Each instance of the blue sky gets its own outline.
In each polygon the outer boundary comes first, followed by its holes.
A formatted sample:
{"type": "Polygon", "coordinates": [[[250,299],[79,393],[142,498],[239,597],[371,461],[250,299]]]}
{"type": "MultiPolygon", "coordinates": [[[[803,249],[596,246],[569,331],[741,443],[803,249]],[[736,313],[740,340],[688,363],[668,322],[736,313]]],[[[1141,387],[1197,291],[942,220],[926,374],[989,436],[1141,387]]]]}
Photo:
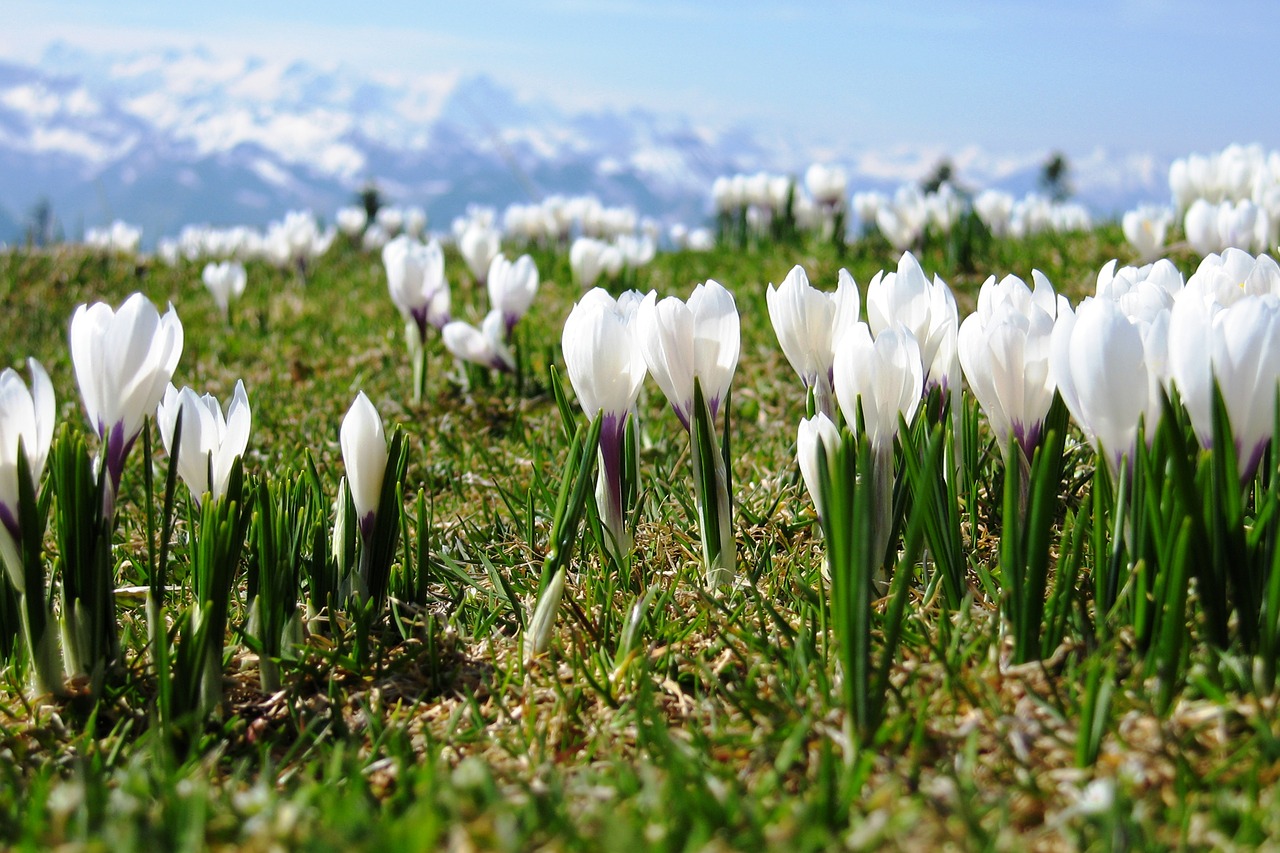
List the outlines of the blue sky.
{"type": "Polygon", "coordinates": [[[1234,141],[1280,148],[1280,117],[1274,92],[1280,77],[1280,3],[1257,0],[1131,0],[1058,3],[991,0],[860,3],[685,2],[681,0],[544,0],[471,4],[382,0],[376,3],[227,1],[199,4],[127,0],[5,0],[5,27],[0,33],[0,59],[33,60],[55,39],[95,49],[203,45],[216,54],[302,58],[384,72],[485,72],[522,93],[574,106],[641,106],[683,113],[721,125],[740,120],[781,127],[842,148],[931,145],[954,150],[970,144],[996,151],[1112,149],[1172,156],[1217,150],[1234,141]]]}

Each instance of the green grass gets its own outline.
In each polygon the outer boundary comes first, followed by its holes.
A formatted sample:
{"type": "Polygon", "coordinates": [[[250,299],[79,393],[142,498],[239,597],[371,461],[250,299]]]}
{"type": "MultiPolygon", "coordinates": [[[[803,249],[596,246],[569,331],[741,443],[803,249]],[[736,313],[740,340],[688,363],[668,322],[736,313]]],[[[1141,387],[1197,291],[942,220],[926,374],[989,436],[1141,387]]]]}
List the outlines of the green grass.
{"type": "MultiPolygon", "coordinates": [[[[520,380],[457,370],[433,337],[427,394],[421,406],[410,406],[411,372],[378,257],[338,247],[316,265],[305,284],[260,264],[250,264],[248,289],[225,326],[192,265],[172,268],[67,250],[0,255],[1,365],[40,358],[57,387],[60,422],[85,423],[67,351],[67,325],[76,304],[144,291],[159,305],[172,300],[184,322],[187,344],[174,381],[225,398],[242,377],[255,415],[246,475],[299,473],[309,451],[331,500],[342,472],[337,428],[358,389],[368,393],[389,427],[403,425],[410,441],[406,504],[424,490],[428,528],[411,519],[407,554],[427,540],[428,594],[379,626],[369,666],[356,665],[350,635],[311,637],[274,696],[259,691],[256,659],[239,636],[246,614],[233,611],[226,664],[228,712],[195,734],[186,753],[171,749],[156,725],[142,600],[118,599],[127,669],[96,701],[82,692],[55,704],[29,704],[18,663],[8,666],[0,701],[0,837],[15,846],[114,849],[272,848],[697,849],[1250,847],[1280,838],[1280,729],[1273,696],[1259,696],[1206,673],[1222,669],[1198,643],[1179,699],[1165,716],[1127,637],[1073,638],[1045,662],[1009,667],[996,602],[983,592],[998,552],[999,487],[965,524],[970,596],[955,614],[912,588],[884,724],[869,748],[847,742],[817,524],[795,469],[793,442],[805,401],[770,329],[763,292],[799,262],[816,285],[831,290],[843,264],[861,285],[898,260],[884,243],[853,244],[844,258],[813,244],[663,255],[635,276],[635,287],[686,297],[694,283],[713,277],[735,292],[743,326],[742,356],[733,391],[735,527],[742,584],[723,597],[703,592],[686,438],[652,382],[643,396],[642,510],[631,577],[607,577],[591,546],[577,548],[550,654],[526,667],[518,633],[536,594],[567,443],[546,378],[574,292],[564,251],[536,251],[544,285],[522,328],[528,370],[520,380]]],[[[965,314],[985,276],[1041,270],[1074,300],[1091,291],[1098,268],[1127,252],[1114,225],[1093,233],[987,244],[960,270],[944,245],[927,248],[921,263],[950,283],[965,314]]],[[[125,472],[115,550],[118,586],[147,583],[142,464],[163,484],[168,460],[134,451],[125,472]]],[[[486,299],[449,254],[455,316],[478,320],[486,299]]],[[[189,585],[185,510],[175,532],[171,577],[189,585]]]]}

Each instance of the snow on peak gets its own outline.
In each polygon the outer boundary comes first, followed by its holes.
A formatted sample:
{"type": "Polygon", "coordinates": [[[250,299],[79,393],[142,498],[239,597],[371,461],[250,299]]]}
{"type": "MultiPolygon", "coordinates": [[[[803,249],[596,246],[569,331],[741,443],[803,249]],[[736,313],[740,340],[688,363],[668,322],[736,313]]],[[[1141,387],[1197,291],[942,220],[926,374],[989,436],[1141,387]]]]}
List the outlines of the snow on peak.
{"type": "MultiPolygon", "coordinates": [[[[518,97],[515,90],[484,75],[367,73],[343,65],[219,55],[203,49],[158,49],[127,53],[97,53],[55,43],[35,68],[0,61],[0,162],[13,164],[0,177],[10,209],[19,209],[46,195],[92,222],[108,207],[128,217],[127,200],[159,186],[189,199],[187,216],[261,217],[291,206],[337,206],[368,179],[394,200],[431,207],[432,220],[445,222],[471,202],[500,206],[553,192],[588,193],[649,207],[643,213],[692,217],[708,210],[711,183],[718,175],[767,171],[800,175],[814,161],[845,166],[852,189],[889,189],[924,178],[946,159],[959,182],[972,189],[994,186],[1020,193],[1032,188],[1049,152],[993,153],[975,146],[903,145],[868,151],[811,139],[794,128],[745,126],[714,127],[685,117],[639,109],[568,112],[550,103],[518,97]]],[[[1096,151],[1072,160],[1072,183],[1101,211],[1121,209],[1133,198],[1162,198],[1167,165],[1151,157],[1096,151]]],[[[147,223],[149,231],[185,223],[147,223]]]]}

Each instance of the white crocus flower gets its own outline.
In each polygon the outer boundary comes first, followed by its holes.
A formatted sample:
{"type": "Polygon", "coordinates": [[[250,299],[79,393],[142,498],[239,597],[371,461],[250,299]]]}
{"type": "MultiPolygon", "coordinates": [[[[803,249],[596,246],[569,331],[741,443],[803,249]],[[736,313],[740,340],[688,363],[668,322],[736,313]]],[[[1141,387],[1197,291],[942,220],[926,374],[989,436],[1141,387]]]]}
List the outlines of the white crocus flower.
{"type": "Polygon", "coordinates": [[[805,172],[805,186],[817,204],[835,208],[843,206],[848,183],[847,174],[842,167],[814,163],[805,172]]]}
{"type": "Polygon", "coordinates": [[[1098,274],[1095,292],[1096,296],[1117,302],[1126,315],[1148,317],[1154,312],[1171,308],[1175,299],[1185,286],[1181,273],[1169,260],[1163,259],[1140,267],[1118,267],[1118,262],[1113,260],[1104,265],[1098,274]]]}
{"type": "Polygon", "coordinates": [[[634,407],[647,371],[640,344],[621,299],[616,300],[601,288],[594,288],[586,293],[570,312],[562,336],[562,347],[569,379],[588,418],[594,418],[597,413],[620,416],[634,407]]]}
{"type": "Polygon", "coordinates": [[[1142,330],[1126,317],[1114,301],[1087,297],[1074,313],[1067,311],[1059,315],[1050,343],[1050,373],[1069,411],[1097,452],[1104,455],[1113,472],[1118,471],[1123,458],[1130,457],[1136,444],[1139,424],[1143,421],[1148,439],[1154,435],[1160,412],[1160,378],[1150,370],[1142,330]]]}
{"type": "Polygon", "coordinates": [[[338,229],[348,237],[353,238],[361,234],[368,223],[367,211],[363,207],[354,205],[341,207],[337,212],[335,218],[338,229]]]}
{"type": "Polygon", "coordinates": [[[860,296],[855,282],[847,270],[840,270],[836,293],[824,293],[811,286],[803,268],[797,265],[788,274],[780,287],[768,286],[766,296],[770,318],[783,352],[807,389],[814,388],[816,407],[830,417],[834,416],[832,370],[839,333],[857,323],[860,310],[860,296]]]}
{"type": "Polygon", "coordinates": [[[597,481],[597,498],[615,556],[622,565],[631,548],[623,497],[623,452],[628,417],[635,407],[647,370],[637,335],[623,309],[606,291],[596,288],[588,292],[574,307],[566,320],[562,336],[562,349],[570,382],[588,419],[602,418],[599,445],[600,466],[597,481]]]}
{"type": "Polygon", "coordinates": [[[224,262],[206,264],[202,273],[202,280],[224,317],[228,315],[230,302],[243,294],[246,287],[247,279],[244,265],[236,261],[222,261],[224,262]]]}
{"type": "Polygon", "coordinates": [[[152,303],[140,293],[134,293],[115,311],[106,303],[82,305],[76,309],[70,324],[70,343],[72,362],[88,416],[96,432],[105,442],[102,453],[113,494],[118,487],[125,460],[147,417],[153,414],[171,379],[183,349],[183,327],[173,307],[162,317],[152,303]]]}
{"type": "Polygon", "coordinates": [[[1160,257],[1165,248],[1167,230],[1172,221],[1172,214],[1168,209],[1146,205],[1125,213],[1122,219],[1122,230],[1126,239],[1137,253],[1141,262],[1148,262],[1160,257]]]}
{"type": "Polygon", "coordinates": [[[836,394],[847,425],[856,430],[858,405],[860,399],[865,429],[874,451],[890,451],[898,430],[899,414],[910,424],[921,401],[923,385],[923,377],[918,344],[909,330],[901,325],[884,331],[873,338],[866,323],[858,323],[844,335],[836,352],[834,376],[836,394]]]}
{"type": "Polygon", "coordinates": [[[1187,210],[1184,216],[1184,232],[1188,242],[1195,251],[1202,256],[1207,256],[1224,248],[1218,226],[1218,212],[1215,206],[1203,198],[1197,198],[1187,210]]]}
{"type": "Polygon", "coordinates": [[[530,308],[539,286],[539,274],[532,257],[526,254],[521,256],[513,263],[501,255],[495,256],[490,264],[486,282],[491,309],[502,313],[507,335],[530,308]]]}
{"type": "Polygon", "coordinates": [[[918,344],[924,376],[923,393],[928,393],[935,385],[941,387],[945,393],[956,388],[959,370],[955,339],[958,328],[958,311],[950,288],[936,275],[931,282],[927,279],[920,264],[909,251],[901,256],[896,272],[878,272],[868,286],[866,300],[868,323],[872,334],[878,336],[884,331],[902,324],[910,331],[918,344]]]}
{"type": "Polygon", "coordinates": [[[477,283],[484,284],[491,263],[500,252],[500,236],[497,231],[483,224],[474,222],[466,226],[458,240],[459,251],[477,283]]]}
{"type": "Polygon", "coordinates": [[[1250,479],[1272,434],[1275,400],[1280,374],[1280,296],[1269,294],[1243,296],[1224,308],[1219,302],[1199,298],[1190,290],[1179,299],[1170,313],[1167,333],[1169,374],[1202,444],[1209,448],[1213,437],[1213,383],[1216,377],[1231,424],[1242,476],[1250,479]]]}
{"type": "Polygon", "coordinates": [[[593,287],[606,266],[605,254],[609,247],[607,243],[588,237],[578,237],[571,245],[569,259],[572,276],[579,286],[585,290],[593,287]]]}
{"type": "Polygon", "coordinates": [[[381,253],[391,298],[407,323],[412,323],[417,330],[420,342],[425,342],[427,326],[443,327],[450,319],[450,288],[444,272],[444,254],[437,240],[424,244],[407,235],[400,235],[386,244],[381,253]]]}
{"type": "Polygon", "coordinates": [[[719,406],[727,394],[736,368],[740,350],[740,322],[733,296],[713,279],[695,288],[687,303],[673,296],[657,301],[656,293],[649,293],[639,307],[636,320],[641,347],[650,372],[687,430],[691,426],[695,376],[699,380],[713,419],[718,416],[719,406]]]}
{"type": "Polygon", "coordinates": [[[216,502],[225,494],[233,464],[246,450],[251,426],[252,416],[243,382],[238,380],[232,398],[224,415],[218,400],[210,394],[199,395],[188,386],[179,391],[170,383],[157,409],[157,421],[166,452],[173,453],[173,436],[179,417],[182,425],[176,462],[179,472],[198,504],[208,492],[216,502]]]}
{"type": "Polygon", "coordinates": [[[502,371],[514,371],[515,359],[505,340],[505,322],[500,310],[491,310],[484,319],[479,329],[463,321],[453,321],[445,325],[442,331],[442,340],[446,348],[457,358],[502,371]]]}
{"type": "Polygon", "coordinates": [[[1271,293],[1280,295],[1280,266],[1269,255],[1261,254],[1255,257],[1240,249],[1228,248],[1220,254],[1208,254],[1186,282],[1187,297],[1194,296],[1206,301],[1228,306],[1245,296],[1260,295],[1271,293]]]}
{"type": "Polygon", "coordinates": [[[1013,196],[1005,192],[992,189],[988,189],[979,193],[973,204],[974,212],[991,233],[993,237],[1002,238],[1007,235],[1010,229],[1010,222],[1015,202],[1013,196]]]}
{"type": "Polygon", "coordinates": [[[1238,455],[1240,476],[1246,481],[1252,478],[1273,435],[1277,393],[1280,389],[1280,296],[1268,295],[1245,298],[1222,312],[1216,319],[1211,352],[1212,369],[1220,387],[1238,455]]]}
{"type": "Polygon", "coordinates": [[[658,301],[652,292],[640,304],[635,320],[641,348],[649,369],[691,437],[691,460],[694,470],[695,493],[701,521],[700,529],[706,583],[710,587],[722,586],[734,576],[736,558],[726,461],[718,450],[703,453],[693,427],[709,416],[712,435],[719,431],[715,426],[720,407],[728,393],[740,353],[740,322],[733,296],[715,280],[696,286],[687,303],[673,297],[658,301]],[[705,403],[704,414],[695,411],[695,388],[700,386],[705,403]]]}
{"type": "Polygon", "coordinates": [[[959,357],[966,380],[987,416],[1002,452],[1007,454],[1009,437],[1016,436],[1025,459],[1029,461],[1040,439],[1044,420],[1052,402],[1055,387],[1049,372],[1050,340],[1058,312],[1070,310],[1064,297],[1057,296],[1051,283],[1036,269],[1033,273],[1034,289],[1016,276],[1010,275],[999,281],[993,275],[983,284],[978,297],[978,310],[961,324],[958,339],[959,357]]]}
{"type": "Polygon", "coordinates": [[[25,575],[20,554],[21,528],[19,501],[20,482],[18,475],[19,443],[26,458],[33,495],[37,490],[51,444],[56,415],[55,396],[49,377],[39,362],[32,358],[27,360],[31,375],[30,390],[17,372],[7,367],[0,375],[0,556],[14,586],[20,592],[25,591],[25,575]]]}

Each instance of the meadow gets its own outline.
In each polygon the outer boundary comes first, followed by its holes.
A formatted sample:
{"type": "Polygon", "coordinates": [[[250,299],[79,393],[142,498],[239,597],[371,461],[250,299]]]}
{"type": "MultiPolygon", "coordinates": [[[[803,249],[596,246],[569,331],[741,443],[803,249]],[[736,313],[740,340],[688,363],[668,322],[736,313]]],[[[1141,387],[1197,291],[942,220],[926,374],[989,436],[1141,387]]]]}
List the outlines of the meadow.
{"type": "MultiPolygon", "coordinates": [[[[291,652],[277,659],[279,689],[266,690],[247,605],[252,545],[234,576],[217,708],[171,725],[163,717],[145,599],[156,559],[168,562],[169,641],[179,641],[194,578],[191,542],[199,513],[185,487],[173,487],[172,530],[163,520],[169,461],[157,436],[135,447],[123,471],[111,549],[121,653],[108,672],[72,681],[63,697],[34,694],[21,645],[12,640],[0,701],[0,838],[25,849],[547,849],[1254,848],[1280,838],[1280,725],[1260,646],[1235,639],[1243,608],[1220,638],[1199,606],[1206,584],[1198,574],[1160,629],[1186,640],[1156,666],[1140,619],[1126,620],[1123,602],[1147,600],[1140,569],[1132,569],[1102,609],[1100,576],[1115,577],[1117,560],[1143,565],[1144,546],[1115,547],[1105,531],[1094,456],[1074,428],[1052,490],[1047,597],[1056,641],[1040,655],[1016,647],[1007,612],[1011,565],[1001,554],[1008,505],[1000,447],[976,419],[953,515],[962,557],[955,596],[934,580],[939,551],[908,512],[892,589],[877,587],[866,637],[885,662],[881,718],[853,726],[820,525],[796,463],[797,424],[806,414],[805,396],[771,328],[765,289],[800,264],[818,289],[832,291],[843,267],[862,289],[901,254],[877,236],[839,247],[807,237],[661,254],[611,286],[682,296],[712,278],[732,291],[741,323],[741,353],[728,404],[736,579],[723,587],[706,586],[688,439],[653,382],[640,395],[634,555],[624,571],[601,555],[591,519],[572,529],[563,604],[544,653],[527,656],[524,643],[552,543],[571,432],[555,389],[563,323],[579,296],[564,244],[507,247],[534,257],[542,286],[517,331],[518,370],[506,374],[460,365],[429,335],[425,393],[415,404],[403,332],[379,255],[341,238],[304,273],[250,261],[247,288],[225,320],[200,281],[200,266],[68,246],[0,253],[0,364],[18,369],[35,356],[52,377],[59,423],[90,436],[68,349],[68,324],[77,305],[102,300],[117,306],[135,290],[180,314],[186,341],[173,380],[226,400],[242,379],[253,408],[245,481],[303,482],[326,500],[304,512],[328,528],[344,469],[338,428],[359,390],[372,400],[388,431],[402,427],[408,449],[385,609],[308,623],[291,652]],[[1095,528],[1072,539],[1067,520],[1094,513],[1095,528]],[[1073,547],[1071,576],[1054,571],[1073,547]]],[[[962,229],[917,251],[923,270],[948,282],[965,317],[988,276],[1043,274],[1074,303],[1092,292],[1107,261],[1134,262],[1116,223],[1013,240],[962,229]]],[[[479,322],[487,299],[452,246],[445,248],[455,316],[479,322]]],[[[1262,513],[1278,467],[1270,451],[1243,508],[1250,545],[1274,524],[1262,513]]],[[[1182,247],[1170,256],[1185,277],[1195,272],[1200,257],[1182,247]]],[[[1162,560],[1171,531],[1149,533],[1162,560]]],[[[293,600],[317,595],[305,577],[293,600]]]]}

